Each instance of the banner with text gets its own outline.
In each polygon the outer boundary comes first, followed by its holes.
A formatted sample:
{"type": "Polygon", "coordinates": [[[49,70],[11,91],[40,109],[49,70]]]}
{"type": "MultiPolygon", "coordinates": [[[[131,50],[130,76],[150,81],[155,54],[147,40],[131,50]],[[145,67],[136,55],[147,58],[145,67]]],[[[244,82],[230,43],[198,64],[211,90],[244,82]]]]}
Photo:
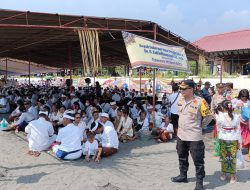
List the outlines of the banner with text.
{"type": "Polygon", "coordinates": [[[125,44],[128,54],[132,67],[132,68],[147,67],[163,69],[177,71],[182,71],[187,72],[188,70],[187,58],[185,53],[185,49],[182,47],[173,46],[164,44],[160,42],[149,39],[142,37],[126,32],[122,32],[125,44]]]}

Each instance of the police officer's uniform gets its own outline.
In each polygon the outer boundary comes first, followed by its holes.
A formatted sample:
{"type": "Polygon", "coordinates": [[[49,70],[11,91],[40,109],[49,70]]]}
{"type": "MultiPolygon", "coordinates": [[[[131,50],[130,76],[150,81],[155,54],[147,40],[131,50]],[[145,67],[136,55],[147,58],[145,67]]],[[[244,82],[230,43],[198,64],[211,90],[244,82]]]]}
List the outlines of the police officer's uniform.
{"type": "MultiPolygon", "coordinates": [[[[193,159],[196,170],[196,174],[197,182],[195,190],[203,189],[203,178],[205,177],[204,162],[205,151],[205,147],[204,143],[202,139],[202,126],[206,126],[212,119],[211,113],[208,105],[206,101],[202,98],[194,95],[190,101],[186,102],[183,96],[179,98],[178,104],[179,126],[177,136],[177,146],[176,146],[179,159],[179,163],[180,175],[172,178],[172,182],[187,182],[187,173],[189,165],[188,159],[189,151],[193,159]]],[[[184,80],[180,85],[180,89],[194,88],[195,83],[191,80],[184,80]]]]}

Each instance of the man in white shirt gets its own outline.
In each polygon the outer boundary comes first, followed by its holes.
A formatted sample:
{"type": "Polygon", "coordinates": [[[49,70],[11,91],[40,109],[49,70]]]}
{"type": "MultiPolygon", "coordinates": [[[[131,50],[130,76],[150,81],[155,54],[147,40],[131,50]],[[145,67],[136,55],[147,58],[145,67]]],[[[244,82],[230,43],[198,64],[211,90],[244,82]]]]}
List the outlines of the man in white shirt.
{"type": "Polygon", "coordinates": [[[28,112],[32,114],[33,114],[35,119],[38,118],[38,111],[36,107],[34,106],[32,106],[31,101],[28,101],[24,102],[25,107],[27,111],[28,112]]]}
{"type": "Polygon", "coordinates": [[[72,110],[68,110],[64,112],[63,117],[63,125],[66,127],[61,128],[58,133],[56,140],[57,145],[53,146],[53,152],[57,155],[55,156],[61,159],[72,160],[80,158],[82,154],[82,146],[81,146],[83,139],[83,137],[79,128],[73,124],[74,119],[74,113],[72,110]]]}
{"type": "Polygon", "coordinates": [[[121,100],[121,96],[115,91],[112,97],[112,100],[118,102],[121,100]]]}
{"type": "Polygon", "coordinates": [[[173,93],[171,95],[170,94],[168,98],[170,102],[171,107],[170,108],[171,118],[171,122],[173,125],[175,133],[174,132],[175,137],[177,135],[178,123],[179,118],[178,113],[178,102],[180,97],[180,93],[178,92],[179,88],[180,87],[176,84],[173,84],[172,89],[173,93]]]}
{"type": "Polygon", "coordinates": [[[26,126],[25,131],[28,135],[27,136],[29,144],[29,154],[32,155],[36,156],[36,157],[40,155],[40,151],[42,151],[46,150],[50,147],[53,142],[53,138],[52,137],[54,133],[54,130],[51,122],[48,121],[48,112],[40,111],[39,114],[39,119],[32,121],[26,126]]]}
{"type": "Polygon", "coordinates": [[[104,129],[106,126],[109,126],[113,128],[114,128],[114,126],[112,122],[107,119],[109,119],[109,115],[106,113],[102,113],[101,116],[100,120],[102,125],[103,125],[104,129]]]}
{"type": "Polygon", "coordinates": [[[112,120],[114,120],[117,116],[117,112],[118,108],[116,104],[116,102],[112,102],[110,103],[111,107],[111,108],[108,113],[112,120]]]}
{"type": "Polygon", "coordinates": [[[114,154],[117,153],[119,144],[118,136],[117,133],[113,127],[109,126],[104,127],[101,123],[92,123],[90,131],[96,134],[100,134],[100,142],[99,147],[101,147],[101,155],[98,155],[97,158],[99,161],[101,158],[101,156],[106,157],[114,154]]]}

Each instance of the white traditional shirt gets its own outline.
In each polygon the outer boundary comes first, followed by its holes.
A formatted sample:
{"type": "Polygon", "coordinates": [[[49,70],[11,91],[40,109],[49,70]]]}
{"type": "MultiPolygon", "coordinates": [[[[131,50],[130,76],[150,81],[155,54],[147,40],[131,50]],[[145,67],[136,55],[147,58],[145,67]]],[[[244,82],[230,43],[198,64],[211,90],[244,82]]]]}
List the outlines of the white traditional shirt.
{"type": "Polygon", "coordinates": [[[240,127],[240,119],[239,115],[235,114],[233,114],[233,120],[229,117],[228,113],[226,113],[218,112],[220,113],[216,115],[216,120],[218,128],[218,138],[222,140],[226,140],[231,141],[236,140],[240,142],[242,141],[240,127]]]}
{"type": "Polygon", "coordinates": [[[118,149],[119,143],[119,142],[118,138],[117,133],[114,128],[110,126],[106,126],[106,128],[105,126],[102,134],[100,134],[100,135],[102,147],[105,147],[114,148],[118,149]]]}
{"type": "Polygon", "coordinates": [[[133,122],[131,118],[129,117],[127,117],[127,119],[124,117],[122,117],[118,127],[117,129],[118,133],[122,127],[122,129],[120,133],[121,134],[126,134],[128,136],[133,137],[133,127],[132,129],[133,122]]]}
{"type": "Polygon", "coordinates": [[[171,139],[172,139],[172,134],[171,133],[175,133],[174,132],[173,126],[170,122],[166,127],[165,122],[163,122],[160,127],[161,130],[167,132],[169,132],[171,134],[169,134],[171,139]]]}
{"type": "Polygon", "coordinates": [[[115,109],[115,110],[111,108],[108,113],[111,117],[112,118],[118,117],[117,116],[117,112],[118,108],[115,109]]]}
{"type": "Polygon", "coordinates": [[[32,106],[26,111],[34,115],[35,118],[38,118],[38,111],[36,107],[34,106],[32,106]]]}
{"type": "Polygon", "coordinates": [[[98,144],[97,140],[94,140],[91,144],[88,140],[85,144],[85,149],[84,154],[93,156],[97,154],[96,153],[98,149],[98,144]]]}
{"type": "Polygon", "coordinates": [[[15,125],[19,125],[20,124],[24,121],[28,123],[33,120],[35,119],[34,115],[28,112],[22,112],[19,118],[15,121],[14,122],[13,124],[15,125]]]}
{"type": "Polygon", "coordinates": [[[35,151],[41,151],[46,150],[50,147],[53,142],[52,135],[54,134],[54,130],[52,124],[44,119],[45,118],[41,117],[39,119],[32,121],[26,126],[25,131],[27,133],[28,133],[27,137],[29,142],[29,146],[30,150],[35,151]]]}
{"type": "Polygon", "coordinates": [[[83,136],[82,136],[80,128],[76,126],[72,123],[71,123],[66,126],[60,129],[58,133],[58,135],[56,139],[57,142],[61,142],[61,143],[58,148],[59,149],[68,152],[79,150],[81,150],[82,149],[81,142],[83,140],[83,136]]]}

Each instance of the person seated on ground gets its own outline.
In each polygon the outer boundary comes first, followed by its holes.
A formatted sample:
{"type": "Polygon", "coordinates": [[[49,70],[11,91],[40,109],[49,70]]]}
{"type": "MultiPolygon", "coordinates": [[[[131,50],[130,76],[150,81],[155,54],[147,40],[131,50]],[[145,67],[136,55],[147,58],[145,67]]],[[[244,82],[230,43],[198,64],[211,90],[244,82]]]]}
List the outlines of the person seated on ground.
{"type": "Polygon", "coordinates": [[[75,118],[74,116],[74,112],[71,110],[66,110],[63,115],[63,123],[64,127],[59,130],[58,135],[56,139],[56,143],[53,145],[52,149],[58,159],[59,158],[65,160],[72,160],[80,158],[82,154],[82,146],[81,146],[83,139],[80,128],[73,124],[75,118]]]}
{"type": "Polygon", "coordinates": [[[147,117],[146,116],[146,112],[142,111],[144,112],[141,112],[139,117],[136,120],[135,127],[135,131],[143,134],[148,134],[149,132],[149,122],[147,117]]]}
{"type": "Polygon", "coordinates": [[[81,113],[81,111],[80,106],[78,102],[74,102],[72,106],[72,108],[75,114],[77,113],[81,113]]]}
{"type": "Polygon", "coordinates": [[[154,125],[153,122],[153,106],[151,105],[149,106],[147,106],[147,111],[146,109],[147,113],[147,116],[146,116],[148,120],[149,124],[149,129],[151,130],[152,129],[154,125]]]}
{"type": "Polygon", "coordinates": [[[73,123],[77,126],[78,126],[81,132],[83,138],[83,142],[86,142],[87,138],[86,131],[87,128],[85,122],[84,122],[81,120],[82,118],[80,113],[76,113],[75,116],[75,121],[73,123]]]}
{"type": "Polygon", "coordinates": [[[149,99],[151,98],[147,97],[147,99],[146,99],[144,104],[143,105],[144,110],[148,110],[148,106],[149,107],[153,106],[151,105],[149,99]]]}
{"type": "Polygon", "coordinates": [[[8,100],[4,94],[0,93],[0,114],[4,114],[9,112],[10,110],[10,106],[8,100]]]}
{"type": "Polygon", "coordinates": [[[31,101],[27,100],[29,101],[25,101],[24,103],[24,107],[25,106],[27,111],[32,114],[33,114],[35,119],[39,118],[38,117],[38,112],[36,107],[31,104],[31,101]]]}
{"type": "Polygon", "coordinates": [[[111,121],[115,121],[114,120],[117,116],[117,112],[118,108],[115,101],[110,103],[111,107],[111,108],[108,113],[111,119],[111,121]]]}
{"type": "Polygon", "coordinates": [[[84,110],[86,114],[88,121],[87,122],[91,119],[92,115],[93,107],[90,100],[88,98],[85,102],[85,109],[84,110]]]}
{"type": "MultiPolygon", "coordinates": [[[[88,121],[91,120],[87,117],[87,113],[84,111],[82,111],[81,114],[81,121],[85,123],[87,126],[88,121]]],[[[92,115],[91,113],[91,117],[92,119],[92,115]]]]}
{"type": "Polygon", "coordinates": [[[100,152],[96,159],[97,162],[99,162],[101,158],[101,157],[105,157],[110,156],[116,153],[117,153],[119,144],[117,133],[113,127],[109,126],[105,126],[105,127],[100,123],[99,122],[97,123],[93,122],[90,129],[92,133],[101,135],[100,136],[100,143],[99,141],[100,152]]]}
{"type": "Polygon", "coordinates": [[[121,122],[121,121],[123,117],[123,113],[121,108],[118,108],[117,111],[117,116],[115,117],[113,122],[115,130],[117,130],[118,127],[121,122]]]}
{"type": "Polygon", "coordinates": [[[12,111],[10,116],[9,117],[8,121],[9,123],[15,121],[13,120],[21,115],[21,113],[19,109],[20,106],[24,105],[24,102],[22,100],[18,100],[17,102],[17,106],[15,110],[12,111]]]}
{"type": "Polygon", "coordinates": [[[127,109],[123,109],[125,110],[122,110],[123,115],[120,122],[118,127],[117,129],[118,137],[121,142],[125,142],[133,140],[133,122],[131,118],[129,117],[129,113],[127,109]]]}
{"type": "Polygon", "coordinates": [[[39,119],[31,121],[27,126],[26,125],[25,132],[28,134],[27,137],[29,145],[29,149],[28,153],[29,155],[33,155],[36,157],[40,155],[40,151],[48,150],[49,146],[50,147],[54,140],[52,137],[54,133],[54,130],[52,125],[51,122],[48,121],[48,112],[46,111],[40,111],[39,114],[39,119]]]}
{"type": "Polygon", "coordinates": [[[64,94],[61,95],[61,100],[62,106],[63,104],[65,108],[68,109],[70,108],[71,104],[71,103],[69,95],[67,96],[64,94]]]}
{"type": "Polygon", "coordinates": [[[90,129],[92,123],[95,122],[100,122],[100,118],[99,115],[100,117],[99,111],[95,110],[97,111],[93,111],[92,116],[92,117],[88,123],[87,126],[88,129],[90,129]]]}
{"type": "Polygon", "coordinates": [[[109,115],[106,113],[102,113],[101,115],[100,122],[103,126],[105,129],[106,126],[110,126],[110,127],[114,128],[114,126],[112,122],[110,121],[109,120],[109,115]]]}
{"type": "Polygon", "coordinates": [[[85,160],[89,162],[90,160],[91,159],[97,162],[101,161],[99,160],[101,159],[97,159],[95,158],[100,158],[101,154],[101,148],[98,147],[98,142],[95,138],[95,135],[94,134],[90,132],[87,136],[87,143],[86,141],[84,150],[83,154],[85,155],[85,160]]]}
{"type": "Polygon", "coordinates": [[[13,129],[16,129],[16,132],[23,131],[24,131],[26,126],[27,126],[29,122],[35,119],[34,115],[28,112],[27,111],[24,105],[23,105],[19,107],[19,110],[21,114],[20,117],[16,118],[16,120],[9,126],[13,129]]]}
{"type": "Polygon", "coordinates": [[[157,142],[167,142],[172,139],[172,136],[174,132],[173,126],[170,122],[170,120],[168,116],[165,116],[165,121],[161,124],[160,128],[156,128],[156,131],[158,135],[157,142]]]}

